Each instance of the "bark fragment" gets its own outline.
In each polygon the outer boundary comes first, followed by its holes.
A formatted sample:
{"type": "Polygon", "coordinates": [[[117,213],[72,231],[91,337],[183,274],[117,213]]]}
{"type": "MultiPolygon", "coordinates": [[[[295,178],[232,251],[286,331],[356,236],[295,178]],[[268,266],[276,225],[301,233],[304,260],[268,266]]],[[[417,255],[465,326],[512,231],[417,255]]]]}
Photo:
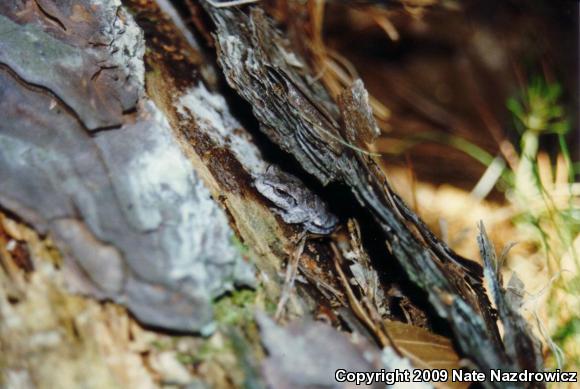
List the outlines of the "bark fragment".
{"type": "MultiPolygon", "coordinates": [[[[484,269],[491,294],[498,311],[498,315],[504,329],[504,341],[506,353],[514,364],[521,370],[536,371],[538,372],[543,370],[543,360],[541,352],[541,346],[539,342],[533,335],[527,323],[520,314],[518,310],[520,307],[514,304],[513,292],[508,294],[501,283],[501,278],[499,272],[497,259],[494,248],[488,237],[483,223],[481,223],[478,241],[482,258],[484,262],[484,269]]],[[[530,387],[546,387],[539,382],[536,386],[531,383],[530,387]]],[[[514,272],[514,279],[513,283],[517,284],[517,276],[514,272]]]]}
{"type": "MultiPolygon", "coordinates": [[[[278,389],[323,387],[334,388],[348,388],[348,383],[342,384],[337,382],[333,376],[338,369],[344,369],[348,371],[373,371],[380,366],[380,356],[376,349],[365,343],[355,345],[344,335],[327,325],[315,322],[293,323],[284,328],[279,327],[265,315],[261,314],[257,316],[263,342],[271,355],[263,362],[263,371],[269,387],[278,389]]],[[[364,385],[361,387],[376,388],[381,387],[378,383],[373,385],[364,385]]]]}

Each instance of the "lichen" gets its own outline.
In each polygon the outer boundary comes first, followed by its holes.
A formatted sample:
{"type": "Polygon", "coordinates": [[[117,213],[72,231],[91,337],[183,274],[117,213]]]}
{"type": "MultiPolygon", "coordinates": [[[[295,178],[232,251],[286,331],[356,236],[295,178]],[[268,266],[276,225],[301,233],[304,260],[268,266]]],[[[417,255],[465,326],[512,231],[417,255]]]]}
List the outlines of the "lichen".
{"type": "Polygon", "coordinates": [[[176,105],[178,113],[184,117],[192,117],[201,132],[208,135],[218,146],[224,147],[232,151],[235,156],[249,173],[254,177],[266,171],[267,165],[258,149],[248,134],[239,130],[243,127],[232,115],[223,96],[209,91],[203,83],[199,83],[196,87],[190,89],[180,97],[176,105]]]}

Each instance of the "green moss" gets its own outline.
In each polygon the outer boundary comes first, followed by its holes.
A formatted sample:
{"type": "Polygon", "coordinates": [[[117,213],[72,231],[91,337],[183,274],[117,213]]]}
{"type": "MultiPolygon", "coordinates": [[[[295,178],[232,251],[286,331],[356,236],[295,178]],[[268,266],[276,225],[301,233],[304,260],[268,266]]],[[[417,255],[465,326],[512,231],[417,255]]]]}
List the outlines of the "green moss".
{"type": "Polygon", "coordinates": [[[217,300],[214,306],[214,314],[216,322],[221,326],[236,325],[241,325],[253,321],[253,317],[256,306],[255,306],[257,291],[244,289],[233,292],[217,300]]]}
{"type": "Polygon", "coordinates": [[[277,308],[277,304],[273,301],[269,299],[265,302],[265,311],[271,316],[273,316],[275,313],[277,308]]]}
{"type": "Polygon", "coordinates": [[[202,353],[194,354],[182,352],[178,352],[176,355],[176,359],[182,364],[186,366],[189,365],[195,365],[193,364],[199,363],[205,360],[207,356],[207,351],[206,353],[202,353]]]}
{"type": "Polygon", "coordinates": [[[219,357],[223,357],[224,355],[233,353],[231,340],[226,338],[219,346],[210,339],[205,339],[198,348],[189,352],[178,352],[176,355],[176,359],[181,363],[185,365],[193,365],[214,360],[219,357]]]}

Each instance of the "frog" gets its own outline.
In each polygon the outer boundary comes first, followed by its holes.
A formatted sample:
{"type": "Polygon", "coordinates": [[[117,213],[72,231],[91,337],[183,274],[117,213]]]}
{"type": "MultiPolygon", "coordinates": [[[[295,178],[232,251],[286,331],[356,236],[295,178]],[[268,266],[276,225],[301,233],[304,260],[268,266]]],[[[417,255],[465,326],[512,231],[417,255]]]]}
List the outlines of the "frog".
{"type": "Polygon", "coordinates": [[[328,210],[327,206],[322,199],[308,188],[296,177],[283,171],[274,165],[270,165],[263,174],[259,175],[254,181],[254,185],[257,191],[276,206],[271,209],[280,216],[285,223],[301,225],[305,231],[315,235],[329,235],[334,231],[338,223],[338,218],[328,210]]]}

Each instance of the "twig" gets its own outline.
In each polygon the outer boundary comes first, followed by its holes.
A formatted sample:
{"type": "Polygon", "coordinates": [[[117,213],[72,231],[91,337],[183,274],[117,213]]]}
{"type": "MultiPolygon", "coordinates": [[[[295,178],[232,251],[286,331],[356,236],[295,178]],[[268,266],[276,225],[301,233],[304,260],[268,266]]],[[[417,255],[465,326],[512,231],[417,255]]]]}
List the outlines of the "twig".
{"type": "Polygon", "coordinates": [[[221,2],[214,0],[206,0],[210,5],[216,8],[222,8],[231,7],[258,2],[260,0],[236,0],[221,2]]]}
{"type": "Polygon", "coordinates": [[[479,200],[485,199],[493,189],[498,181],[501,177],[503,173],[506,166],[505,162],[503,158],[498,156],[493,160],[470,193],[472,196],[479,200]]]}
{"type": "Polygon", "coordinates": [[[284,285],[282,290],[280,299],[278,303],[274,317],[277,322],[280,318],[285,305],[289,298],[292,291],[297,273],[299,261],[302,254],[303,253],[306,240],[306,235],[303,235],[300,240],[295,252],[294,252],[287,265],[284,285]]]}
{"type": "Polygon", "coordinates": [[[309,119],[302,111],[298,111],[298,113],[303,119],[307,121],[316,129],[322,133],[346,147],[366,155],[374,157],[379,157],[382,155],[379,153],[371,152],[358,147],[352,144],[322,127],[322,126],[309,119]]]}
{"type": "Polygon", "coordinates": [[[531,310],[537,325],[540,333],[555,357],[558,368],[561,369],[565,362],[565,356],[562,350],[553,340],[543,322],[540,318],[538,312],[538,302],[541,297],[547,293],[548,293],[555,281],[560,277],[563,272],[573,272],[563,269],[550,278],[545,286],[535,293],[528,293],[531,297],[522,305],[528,305],[526,304],[533,301],[533,307],[531,310]]]}

